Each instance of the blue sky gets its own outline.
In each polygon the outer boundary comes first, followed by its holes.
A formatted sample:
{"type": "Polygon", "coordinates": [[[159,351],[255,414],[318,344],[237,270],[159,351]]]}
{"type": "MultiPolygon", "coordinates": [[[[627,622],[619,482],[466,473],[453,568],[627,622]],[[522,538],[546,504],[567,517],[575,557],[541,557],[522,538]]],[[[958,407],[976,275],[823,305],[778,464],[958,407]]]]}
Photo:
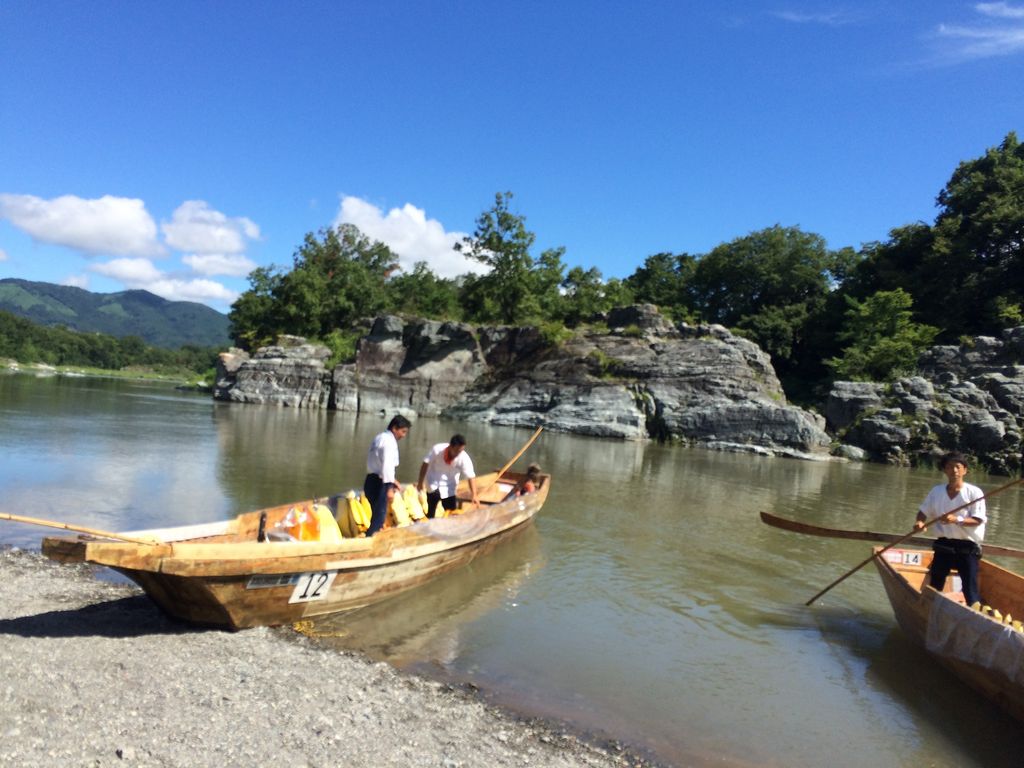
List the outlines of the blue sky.
{"type": "Polygon", "coordinates": [[[537,250],[564,245],[566,264],[599,268],[605,277],[627,277],[651,254],[663,251],[697,253],[775,223],[821,234],[833,249],[883,239],[894,226],[935,219],[935,197],[959,162],[979,156],[1013,130],[1024,132],[1024,2],[895,1],[525,2],[152,2],[0,0],[0,276],[78,285],[100,293],[143,287],[170,299],[201,301],[226,312],[257,265],[287,266],[306,233],[347,220],[393,247],[407,267],[422,259],[444,277],[474,269],[450,250],[502,190],[514,192],[513,206],[537,235],[537,250]]]}

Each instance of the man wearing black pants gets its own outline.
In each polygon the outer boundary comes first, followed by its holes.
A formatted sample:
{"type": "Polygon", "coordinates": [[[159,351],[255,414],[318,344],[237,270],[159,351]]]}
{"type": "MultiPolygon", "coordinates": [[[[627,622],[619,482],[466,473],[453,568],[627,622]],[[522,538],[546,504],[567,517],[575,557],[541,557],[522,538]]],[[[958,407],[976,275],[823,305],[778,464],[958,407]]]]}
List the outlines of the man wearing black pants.
{"type": "Polygon", "coordinates": [[[372,537],[384,524],[389,503],[396,491],[401,491],[401,484],[397,481],[396,472],[399,462],[398,442],[408,434],[411,423],[403,416],[397,415],[390,421],[386,430],[376,436],[371,444],[367,457],[367,473],[364,483],[364,494],[370,502],[372,511],[370,524],[366,532],[366,537],[372,537]]]}
{"type": "Polygon", "coordinates": [[[955,568],[960,575],[965,602],[969,607],[980,600],[978,573],[987,516],[983,492],[979,488],[963,481],[968,469],[966,456],[959,453],[947,453],[939,460],[938,468],[946,474],[948,482],[934,486],[922,504],[916,518],[915,529],[922,530],[928,520],[942,517],[935,527],[938,538],[933,545],[934,554],[930,571],[929,584],[941,592],[951,569],[955,568]]]}
{"type": "Polygon", "coordinates": [[[475,507],[478,502],[473,462],[465,450],[467,440],[460,434],[454,434],[448,443],[437,443],[425,457],[420,469],[417,485],[418,490],[426,491],[427,504],[426,515],[429,519],[434,517],[438,505],[449,512],[457,509],[458,503],[456,492],[461,477],[467,477],[473,503],[475,507]]]}

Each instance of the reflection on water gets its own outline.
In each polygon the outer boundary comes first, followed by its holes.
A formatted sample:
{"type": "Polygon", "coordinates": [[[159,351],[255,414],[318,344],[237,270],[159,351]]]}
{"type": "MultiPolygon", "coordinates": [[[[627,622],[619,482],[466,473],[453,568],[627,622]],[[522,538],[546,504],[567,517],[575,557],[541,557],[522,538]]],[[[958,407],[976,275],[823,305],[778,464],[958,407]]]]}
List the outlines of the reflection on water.
{"type": "Polygon", "coordinates": [[[426,589],[412,590],[380,603],[344,615],[316,618],[310,634],[332,647],[363,651],[375,658],[387,660],[399,666],[427,664],[444,669],[454,668],[463,652],[459,628],[493,611],[515,611],[518,605],[518,597],[524,583],[541,569],[543,563],[538,534],[534,526],[530,524],[497,541],[466,567],[439,577],[426,589]]]}
{"type": "MultiPolygon", "coordinates": [[[[828,593],[813,609],[803,602],[869,554],[870,544],[800,536],[765,527],[757,518],[761,509],[831,527],[908,532],[920,499],[942,477],[934,471],[749,457],[641,443],[614,442],[545,433],[521,462],[538,461],[554,476],[548,502],[533,525],[468,567],[360,613],[316,624],[338,647],[357,648],[410,669],[475,684],[501,702],[652,748],[662,759],[679,765],[862,766],[1018,766],[1024,740],[1016,724],[910,647],[897,629],[875,571],[867,567],[828,593]]],[[[155,385],[102,380],[0,376],[0,510],[115,530],[216,519],[268,505],[362,486],[366,446],[387,419],[218,403],[155,385]]],[[[529,430],[421,419],[401,445],[401,480],[412,482],[430,445],[463,431],[480,472],[503,465],[529,437],[529,430]]],[[[990,502],[989,540],[1024,549],[1021,491],[1013,488],[990,502]]],[[[2,523],[0,540],[37,548],[41,529],[2,523]]],[[[973,473],[969,478],[988,490],[1006,481],[973,473]]]]}

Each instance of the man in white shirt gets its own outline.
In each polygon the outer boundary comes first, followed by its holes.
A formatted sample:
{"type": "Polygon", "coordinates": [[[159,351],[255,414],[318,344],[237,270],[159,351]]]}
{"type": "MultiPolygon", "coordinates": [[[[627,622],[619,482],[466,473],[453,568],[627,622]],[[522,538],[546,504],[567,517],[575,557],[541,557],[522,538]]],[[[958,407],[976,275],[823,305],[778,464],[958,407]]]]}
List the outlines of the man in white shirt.
{"type": "Polygon", "coordinates": [[[978,573],[987,516],[984,493],[977,487],[963,481],[968,470],[966,457],[961,453],[946,453],[940,460],[938,466],[947,476],[948,482],[934,486],[922,504],[916,517],[915,528],[921,531],[927,521],[941,517],[941,521],[934,525],[939,538],[933,544],[934,553],[929,578],[929,584],[940,592],[951,569],[956,568],[961,578],[965,602],[969,606],[980,601],[978,573]]]}
{"type": "Polygon", "coordinates": [[[448,443],[435,444],[422,462],[416,488],[427,491],[427,505],[426,514],[429,519],[434,517],[438,502],[446,510],[451,511],[457,508],[456,492],[459,481],[463,475],[467,478],[474,505],[478,503],[474,466],[470,456],[465,452],[466,440],[461,434],[455,434],[448,443]]]}
{"type": "Polygon", "coordinates": [[[401,484],[397,481],[396,472],[399,462],[398,441],[406,437],[411,426],[410,420],[398,414],[390,421],[386,430],[376,436],[371,444],[367,457],[367,473],[364,483],[364,493],[370,502],[372,511],[371,521],[366,533],[367,538],[373,536],[384,524],[389,503],[395,493],[401,491],[401,484]]]}

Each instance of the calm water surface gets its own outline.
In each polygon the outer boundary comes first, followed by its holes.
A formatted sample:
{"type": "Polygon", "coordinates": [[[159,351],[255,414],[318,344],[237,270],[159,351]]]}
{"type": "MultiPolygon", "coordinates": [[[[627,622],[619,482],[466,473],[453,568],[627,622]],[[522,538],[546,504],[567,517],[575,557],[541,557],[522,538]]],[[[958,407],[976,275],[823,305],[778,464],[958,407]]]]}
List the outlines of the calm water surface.
{"type": "MultiPolygon", "coordinates": [[[[755,766],[1020,766],[1024,743],[1020,726],[924,658],[899,632],[873,567],[865,568],[808,609],[803,601],[867,556],[869,544],[797,536],[765,527],[756,516],[761,509],[827,526],[906,532],[926,491],[942,477],[935,471],[759,458],[646,444],[610,442],[545,433],[522,461],[537,460],[554,476],[550,496],[537,521],[487,559],[386,603],[317,625],[326,645],[357,648],[412,671],[476,685],[495,701],[647,748],[662,761],[678,765],[755,766]]],[[[385,419],[217,403],[160,384],[0,374],[0,510],[113,530],[200,522],[361,485],[366,447],[385,419]]],[[[422,419],[402,444],[402,480],[412,482],[428,446],[462,430],[480,471],[501,466],[530,435],[525,431],[422,419]]],[[[1024,548],[1021,493],[1013,488],[990,502],[989,541],[1024,548]]],[[[43,529],[2,522],[0,541],[37,549],[43,529]]],[[[975,472],[970,479],[988,490],[1006,481],[975,472]]]]}

